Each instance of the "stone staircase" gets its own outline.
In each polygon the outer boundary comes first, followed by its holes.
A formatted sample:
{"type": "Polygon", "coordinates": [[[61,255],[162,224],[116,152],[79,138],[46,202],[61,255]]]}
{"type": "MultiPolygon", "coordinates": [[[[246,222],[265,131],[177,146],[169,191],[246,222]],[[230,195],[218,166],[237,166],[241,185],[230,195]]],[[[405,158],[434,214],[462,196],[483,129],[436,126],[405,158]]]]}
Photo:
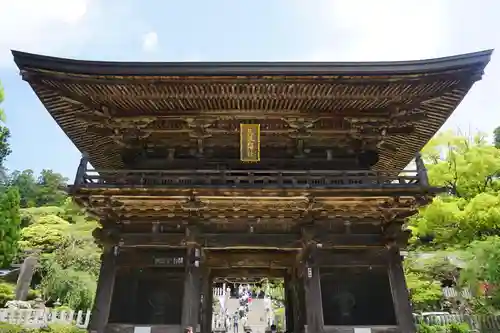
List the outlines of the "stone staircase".
{"type": "MultiPolygon", "coordinates": [[[[266,328],[266,324],[265,319],[266,319],[265,310],[264,299],[253,299],[252,303],[249,308],[248,319],[247,326],[251,328],[253,333],[265,333],[266,328]]],[[[228,311],[231,315],[238,311],[239,307],[239,300],[235,298],[228,299],[227,307],[228,311]]],[[[243,333],[243,328],[240,323],[239,332],[243,333]]],[[[230,331],[232,333],[232,327],[230,331]]]]}

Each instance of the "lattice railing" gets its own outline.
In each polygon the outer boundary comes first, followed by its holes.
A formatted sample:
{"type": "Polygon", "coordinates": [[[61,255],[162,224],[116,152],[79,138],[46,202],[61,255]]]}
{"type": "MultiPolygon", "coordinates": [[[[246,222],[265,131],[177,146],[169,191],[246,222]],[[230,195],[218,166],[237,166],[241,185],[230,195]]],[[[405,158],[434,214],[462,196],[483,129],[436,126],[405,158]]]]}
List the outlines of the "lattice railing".
{"type": "Polygon", "coordinates": [[[77,181],[77,186],[98,187],[116,186],[179,187],[191,187],[196,186],[211,187],[230,186],[268,188],[341,188],[348,187],[421,186],[420,178],[416,170],[401,171],[335,171],[325,170],[303,171],[255,170],[130,170],[85,170],[77,181]]]}

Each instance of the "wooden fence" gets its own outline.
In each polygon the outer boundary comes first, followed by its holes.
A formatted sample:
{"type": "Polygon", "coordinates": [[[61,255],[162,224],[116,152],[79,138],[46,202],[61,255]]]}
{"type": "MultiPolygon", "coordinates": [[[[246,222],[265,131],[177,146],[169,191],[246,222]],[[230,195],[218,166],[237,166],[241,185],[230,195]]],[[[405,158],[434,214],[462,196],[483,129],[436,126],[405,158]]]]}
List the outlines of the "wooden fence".
{"type": "Polygon", "coordinates": [[[441,315],[435,315],[422,317],[418,316],[416,318],[416,323],[423,323],[431,325],[445,325],[453,323],[467,323],[473,332],[484,333],[496,333],[500,332],[500,315],[469,315],[447,314],[441,315]]]}
{"type": "MultiPolygon", "coordinates": [[[[85,329],[87,328],[90,320],[90,310],[86,311],[71,311],[48,309],[8,309],[4,308],[0,310],[0,322],[21,325],[28,328],[39,328],[55,323],[71,325],[85,329]]],[[[473,332],[482,333],[500,333],[500,315],[468,315],[446,314],[448,315],[416,316],[416,323],[423,323],[431,325],[444,325],[454,323],[467,323],[473,332]]]]}
{"type": "Polygon", "coordinates": [[[90,310],[86,311],[71,311],[48,309],[14,309],[2,308],[0,311],[0,322],[21,325],[28,328],[39,328],[56,323],[60,324],[73,325],[80,328],[86,329],[90,320],[90,310]]]}

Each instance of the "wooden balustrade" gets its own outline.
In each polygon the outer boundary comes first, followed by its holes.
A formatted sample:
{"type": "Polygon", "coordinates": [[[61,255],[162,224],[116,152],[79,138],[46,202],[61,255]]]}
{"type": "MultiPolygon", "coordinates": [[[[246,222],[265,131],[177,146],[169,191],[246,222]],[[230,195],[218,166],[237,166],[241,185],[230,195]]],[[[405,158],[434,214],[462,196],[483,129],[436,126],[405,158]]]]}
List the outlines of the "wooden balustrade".
{"type": "Polygon", "coordinates": [[[50,308],[38,309],[26,309],[4,308],[0,308],[0,323],[6,323],[20,325],[26,328],[40,328],[52,324],[58,324],[75,326],[83,329],[87,328],[90,320],[91,311],[58,310],[50,308]]]}
{"type": "Polygon", "coordinates": [[[232,186],[256,188],[325,188],[362,187],[401,186],[422,186],[421,181],[417,171],[339,171],[324,170],[304,171],[258,170],[85,170],[75,185],[88,187],[129,186],[194,187],[209,187],[232,186]]]}

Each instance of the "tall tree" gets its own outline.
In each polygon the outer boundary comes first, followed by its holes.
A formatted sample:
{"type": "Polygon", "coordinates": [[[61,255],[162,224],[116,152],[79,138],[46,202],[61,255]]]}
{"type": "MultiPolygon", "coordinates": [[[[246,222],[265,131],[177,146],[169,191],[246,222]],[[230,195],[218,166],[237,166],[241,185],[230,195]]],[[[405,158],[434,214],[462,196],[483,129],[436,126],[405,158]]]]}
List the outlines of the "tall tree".
{"type": "Polygon", "coordinates": [[[479,133],[471,137],[449,131],[441,133],[431,140],[427,146],[423,149],[423,156],[426,162],[430,179],[433,185],[447,187],[454,196],[465,198],[471,198],[478,194],[493,188],[495,176],[500,170],[500,150],[496,149],[487,139],[486,135],[479,133]]]}
{"type": "Polygon", "coordinates": [[[433,301],[437,300],[437,294],[422,293],[421,285],[429,285],[427,292],[435,282],[464,282],[457,284],[457,288],[467,286],[473,289],[474,298],[472,302],[462,300],[457,311],[468,310],[471,306],[476,310],[497,311],[500,307],[500,267],[499,263],[500,253],[500,148],[500,127],[494,131],[495,140],[493,145],[485,136],[480,134],[470,137],[458,133],[446,132],[438,135],[430,141],[423,151],[429,174],[430,182],[434,185],[448,187],[448,193],[436,197],[431,204],[421,209],[419,213],[410,219],[411,228],[414,233],[411,246],[420,251],[433,252],[433,257],[438,259],[432,265],[422,263],[422,256],[417,261],[418,266],[408,267],[407,276],[409,288],[414,292],[411,297],[421,310],[431,310],[433,301]],[[486,285],[493,286],[484,297],[475,292],[486,285]],[[447,265],[442,259],[443,255],[450,260],[447,265]],[[459,264],[460,269],[452,267],[459,264]],[[437,248],[445,251],[436,252],[437,248]]]}
{"type": "Polygon", "coordinates": [[[11,263],[13,258],[16,256],[18,248],[18,241],[20,237],[20,216],[19,193],[16,187],[5,187],[0,193],[0,267],[8,267],[11,263]]]}
{"type": "Polygon", "coordinates": [[[10,175],[9,185],[13,186],[18,188],[20,195],[20,203],[22,208],[35,207],[37,202],[38,190],[38,186],[36,178],[34,174],[33,170],[28,169],[23,171],[13,171],[10,175]]]}
{"type": "Polygon", "coordinates": [[[433,246],[444,247],[460,244],[465,246],[472,241],[491,235],[500,234],[500,212],[497,207],[500,203],[500,183],[497,176],[500,170],[500,150],[489,143],[485,136],[479,134],[471,138],[451,132],[445,132],[435,137],[423,150],[431,183],[437,186],[443,186],[449,188],[449,194],[436,197],[431,204],[419,211],[421,212],[410,220],[415,232],[422,239],[433,239],[433,246]]]}
{"type": "Polygon", "coordinates": [[[500,149],[500,126],[496,128],[495,127],[494,134],[494,144],[496,148],[500,149]]]}
{"type": "Polygon", "coordinates": [[[39,206],[52,205],[56,205],[58,206],[64,204],[67,197],[65,190],[68,179],[62,176],[62,175],[51,170],[45,169],[41,171],[39,179],[38,178],[39,190],[37,204],[39,206]]]}
{"type": "Polygon", "coordinates": [[[5,113],[1,106],[1,105],[4,100],[4,91],[2,86],[0,82],[0,123],[1,121],[0,128],[0,160],[1,176],[4,181],[6,176],[5,165],[5,161],[7,157],[11,152],[11,149],[8,141],[10,137],[10,132],[8,128],[4,125],[5,121],[5,113]]]}
{"type": "MultiPolygon", "coordinates": [[[[4,267],[10,265],[12,258],[17,254],[17,244],[20,234],[20,215],[19,210],[20,206],[18,189],[14,188],[3,187],[0,191],[0,267],[4,267]]],[[[7,157],[11,152],[10,146],[8,140],[10,136],[10,131],[3,124],[5,120],[5,114],[2,108],[0,108],[0,176],[2,183],[6,182],[5,161],[7,157]]],[[[0,83],[0,106],[4,99],[4,92],[0,83]]]]}
{"type": "Polygon", "coordinates": [[[9,185],[14,186],[18,188],[21,196],[21,207],[26,208],[40,206],[60,206],[64,204],[67,198],[67,194],[64,190],[66,186],[67,179],[60,174],[48,169],[42,170],[38,178],[36,178],[34,172],[29,169],[22,171],[13,171],[10,176],[9,185]]]}

